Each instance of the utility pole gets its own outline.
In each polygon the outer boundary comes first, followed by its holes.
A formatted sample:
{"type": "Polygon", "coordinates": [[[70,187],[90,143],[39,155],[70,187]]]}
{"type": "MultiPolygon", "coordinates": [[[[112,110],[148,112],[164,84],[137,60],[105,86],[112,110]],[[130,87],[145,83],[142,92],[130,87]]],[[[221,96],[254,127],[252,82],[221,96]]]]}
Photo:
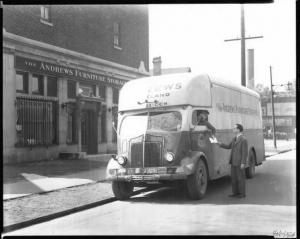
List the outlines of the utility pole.
{"type": "Polygon", "coordinates": [[[270,73],[271,89],[271,97],[272,113],[273,130],[273,138],[274,148],[277,148],[276,141],[276,130],[275,119],[274,102],[274,92],[273,87],[276,86],[286,86],[284,85],[288,86],[288,90],[291,88],[289,87],[293,84],[290,82],[289,82],[286,84],[273,85],[272,80],[272,68],[270,65],[270,73]]]}
{"type": "Polygon", "coordinates": [[[246,82],[245,61],[245,40],[250,39],[263,38],[263,36],[247,37],[245,37],[245,26],[244,11],[244,7],[242,3],[241,6],[241,38],[229,39],[224,40],[225,42],[230,41],[234,41],[241,40],[241,84],[242,86],[246,86],[246,82]]]}
{"type": "Polygon", "coordinates": [[[272,110],[272,114],[273,130],[273,140],[275,150],[277,148],[276,141],[275,123],[275,119],[274,106],[274,94],[273,90],[272,75],[272,68],[270,65],[270,73],[271,89],[271,100],[272,110]]]}

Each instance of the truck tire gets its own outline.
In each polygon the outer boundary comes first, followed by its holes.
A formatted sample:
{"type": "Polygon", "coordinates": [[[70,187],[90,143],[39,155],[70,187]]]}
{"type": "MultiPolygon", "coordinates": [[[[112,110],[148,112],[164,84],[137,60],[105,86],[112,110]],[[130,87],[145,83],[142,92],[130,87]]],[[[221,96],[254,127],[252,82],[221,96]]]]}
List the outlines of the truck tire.
{"type": "Polygon", "coordinates": [[[255,155],[252,149],[249,154],[249,167],[247,167],[245,171],[246,175],[246,178],[253,178],[255,174],[255,155]]]}
{"type": "Polygon", "coordinates": [[[112,183],[112,189],[114,194],[116,198],[120,200],[124,200],[128,199],[132,195],[134,187],[132,183],[128,182],[114,181],[112,183]]]}
{"type": "Polygon", "coordinates": [[[208,181],[208,177],[207,168],[205,163],[203,159],[200,159],[197,164],[196,166],[195,173],[191,175],[188,176],[187,180],[187,184],[188,194],[191,199],[196,200],[202,199],[205,196],[207,188],[208,181]]]}

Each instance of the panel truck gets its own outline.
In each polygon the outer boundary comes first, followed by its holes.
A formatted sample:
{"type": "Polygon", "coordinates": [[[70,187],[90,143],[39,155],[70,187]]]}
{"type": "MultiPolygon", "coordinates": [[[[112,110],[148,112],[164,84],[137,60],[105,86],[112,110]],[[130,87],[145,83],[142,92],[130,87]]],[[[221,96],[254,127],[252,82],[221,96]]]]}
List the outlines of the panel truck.
{"type": "Polygon", "coordinates": [[[208,122],[215,127],[215,138],[221,142],[229,142],[234,136],[232,129],[237,122],[244,126],[244,134],[248,140],[248,157],[246,165],[246,175],[249,179],[254,176],[256,166],[261,165],[264,160],[264,146],[261,108],[259,94],[245,87],[232,84],[205,74],[182,73],[147,77],[129,81],[123,87],[120,92],[119,100],[117,134],[117,154],[112,156],[107,165],[106,176],[112,183],[112,189],[115,197],[121,200],[129,199],[135,186],[151,185],[155,183],[161,184],[173,182],[180,180],[186,185],[189,198],[197,200],[203,198],[207,190],[208,181],[216,179],[230,174],[230,167],[229,162],[230,150],[222,149],[211,139],[212,131],[207,126],[198,124],[197,113],[205,111],[208,115],[208,122]]]}

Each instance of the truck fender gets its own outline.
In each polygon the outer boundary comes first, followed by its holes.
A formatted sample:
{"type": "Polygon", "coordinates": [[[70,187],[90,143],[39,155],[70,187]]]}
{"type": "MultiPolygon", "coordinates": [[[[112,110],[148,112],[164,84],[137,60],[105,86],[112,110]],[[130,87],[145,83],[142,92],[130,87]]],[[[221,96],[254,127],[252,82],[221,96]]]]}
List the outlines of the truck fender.
{"type": "Polygon", "coordinates": [[[114,170],[124,168],[113,158],[111,158],[108,162],[106,169],[106,178],[109,178],[112,174],[113,176],[112,170],[114,170]]]}
{"type": "Polygon", "coordinates": [[[194,173],[195,171],[195,167],[197,163],[200,159],[202,157],[204,157],[206,161],[206,156],[203,152],[193,151],[189,153],[189,155],[182,159],[180,164],[181,166],[184,170],[187,175],[190,175],[194,173]]]}

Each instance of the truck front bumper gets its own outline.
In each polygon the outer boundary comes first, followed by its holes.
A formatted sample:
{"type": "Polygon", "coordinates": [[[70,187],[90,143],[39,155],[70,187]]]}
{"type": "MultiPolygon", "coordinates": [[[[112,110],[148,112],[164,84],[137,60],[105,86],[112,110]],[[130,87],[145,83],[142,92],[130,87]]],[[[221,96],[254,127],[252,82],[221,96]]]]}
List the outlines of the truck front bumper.
{"type": "Polygon", "coordinates": [[[137,182],[158,181],[169,181],[185,179],[187,178],[187,174],[184,172],[176,172],[176,168],[160,167],[158,168],[133,168],[111,169],[108,175],[107,176],[107,180],[112,181],[122,181],[133,182],[131,181],[137,182]]]}

